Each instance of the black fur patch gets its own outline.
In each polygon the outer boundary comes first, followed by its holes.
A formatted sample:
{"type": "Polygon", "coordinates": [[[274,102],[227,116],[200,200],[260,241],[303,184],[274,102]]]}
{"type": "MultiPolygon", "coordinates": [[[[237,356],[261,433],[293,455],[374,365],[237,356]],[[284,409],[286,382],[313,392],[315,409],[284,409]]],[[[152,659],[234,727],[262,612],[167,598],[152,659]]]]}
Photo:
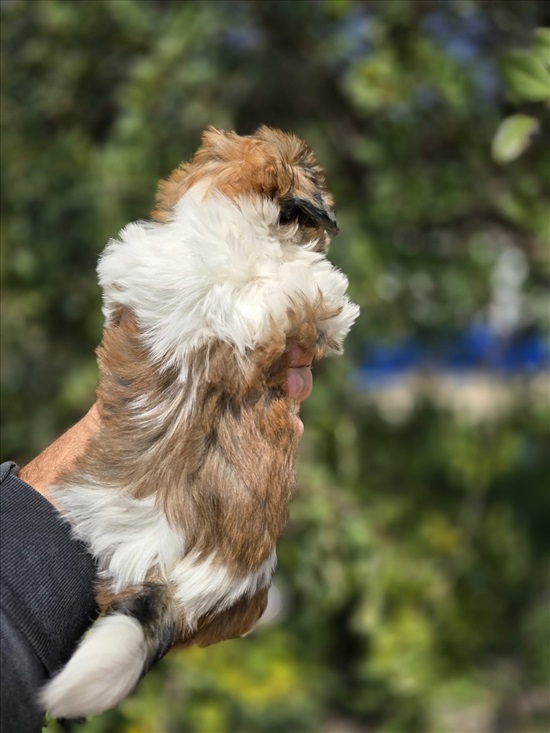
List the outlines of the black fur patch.
{"type": "Polygon", "coordinates": [[[143,629],[149,651],[143,674],[146,674],[153,665],[162,658],[171,647],[174,641],[175,625],[170,612],[170,602],[167,596],[167,587],[160,585],[149,584],[144,586],[140,592],[129,598],[114,604],[109,608],[109,613],[119,613],[129,616],[139,622],[143,629]]]}
{"type": "Polygon", "coordinates": [[[290,197],[281,200],[280,205],[281,209],[279,219],[279,223],[283,225],[296,222],[303,227],[310,227],[314,228],[321,227],[334,236],[339,232],[333,211],[324,206],[321,197],[314,202],[304,199],[290,197]]]}
{"type": "Polygon", "coordinates": [[[146,629],[156,624],[161,613],[162,595],[162,588],[153,586],[149,587],[146,586],[140,594],[116,604],[112,608],[113,611],[133,617],[146,629]]]}

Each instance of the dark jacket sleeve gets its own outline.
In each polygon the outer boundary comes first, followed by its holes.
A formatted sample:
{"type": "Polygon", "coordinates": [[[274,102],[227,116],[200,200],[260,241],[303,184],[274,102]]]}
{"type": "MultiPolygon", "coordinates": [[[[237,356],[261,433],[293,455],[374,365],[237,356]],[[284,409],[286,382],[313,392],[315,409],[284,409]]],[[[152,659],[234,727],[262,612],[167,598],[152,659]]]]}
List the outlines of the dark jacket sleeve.
{"type": "Polygon", "coordinates": [[[94,561],[81,543],[72,537],[70,528],[53,506],[37,492],[17,477],[17,467],[12,463],[3,463],[0,468],[0,600],[1,611],[0,640],[1,675],[0,680],[0,729],[2,733],[37,733],[41,731],[44,715],[36,703],[38,690],[68,659],[82,635],[97,615],[93,590],[95,575],[94,561]]]}

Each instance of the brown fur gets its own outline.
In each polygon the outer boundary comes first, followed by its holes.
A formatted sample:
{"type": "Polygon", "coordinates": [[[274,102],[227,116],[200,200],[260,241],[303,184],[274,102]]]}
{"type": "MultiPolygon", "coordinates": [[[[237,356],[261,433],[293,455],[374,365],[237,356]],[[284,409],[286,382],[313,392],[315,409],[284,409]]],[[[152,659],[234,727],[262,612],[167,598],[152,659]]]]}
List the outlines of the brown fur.
{"type": "Polygon", "coordinates": [[[203,618],[199,624],[198,631],[176,644],[178,646],[185,646],[198,645],[202,647],[217,643],[221,640],[234,638],[243,636],[255,626],[267,607],[268,589],[263,588],[250,598],[242,598],[228,609],[209,618],[203,618]]]}
{"type": "MultiPolygon", "coordinates": [[[[154,362],[143,343],[137,318],[121,309],[106,331],[97,353],[101,376],[98,392],[101,429],[66,480],[77,483],[90,476],[103,486],[126,491],[141,499],[154,492],[170,523],[184,532],[186,552],[216,553],[216,560],[241,577],[257,571],[271,555],[287,520],[289,503],[295,490],[294,460],[299,438],[293,418],[299,407],[286,395],[287,351],[291,343],[301,344],[317,359],[336,344],[324,342],[316,325],[337,314],[320,300],[316,304],[295,303],[289,315],[291,327],[285,334],[273,326],[271,336],[242,361],[230,345],[215,341],[189,357],[195,371],[184,385],[176,372],[154,362]],[[193,410],[187,410],[193,384],[194,394],[193,410]]],[[[263,195],[296,211],[307,199],[321,219],[299,219],[304,240],[317,235],[321,250],[329,240],[321,221],[332,223],[332,201],[326,190],[323,174],[308,147],[300,139],[263,127],[251,138],[209,129],[203,136],[203,146],[191,163],[180,166],[159,188],[154,218],[167,221],[174,205],[189,187],[200,181],[232,198],[263,195]]],[[[207,644],[243,634],[255,624],[266,606],[267,588],[221,612],[213,610],[200,619],[195,630],[190,630],[182,617],[178,619],[174,637],[177,645],[207,644]]],[[[129,588],[114,596],[107,581],[101,581],[96,592],[101,609],[112,608],[140,594],[140,588],[129,588]]],[[[163,584],[154,568],[146,579],[145,587],[163,584]]]]}
{"type": "MultiPolygon", "coordinates": [[[[256,625],[266,608],[269,588],[263,588],[251,596],[242,597],[230,607],[220,612],[214,610],[200,618],[195,627],[191,628],[187,625],[185,617],[178,611],[170,597],[165,599],[167,617],[177,619],[173,635],[173,645],[179,648],[189,647],[194,645],[207,646],[221,641],[243,636],[251,630],[256,625]]],[[[118,605],[130,600],[152,587],[159,587],[159,580],[153,573],[142,587],[129,587],[115,595],[111,592],[108,581],[98,581],[96,588],[96,598],[99,610],[104,611],[116,609],[118,605]]]]}
{"type": "MultiPolygon", "coordinates": [[[[192,360],[198,364],[209,363],[207,376],[200,385],[193,414],[187,417],[183,408],[189,396],[174,372],[165,372],[151,360],[142,343],[137,321],[130,313],[105,330],[102,346],[97,349],[101,375],[98,391],[101,430],[79,461],[70,479],[78,481],[79,474],[94,477],[115,490],[130,490],[137,499],[155,492],[170,521],[185,532],[187,551],[197,550],[208,554],[215,546],[218,559],[240,576],[257,570],[270,556],[287,520],[289,503],[295,490],[294,460],[299,438],[291,419],[298,407],[286,394],[286,340],[283,334],[274,332],[269,344],[250,354],[251,371],[244,374],[231,348],[225,343],[212,344],[192,360]],[[158,407],[159,421],[143,418],[134,401],[138,394],[150,408],[158,407]]],[[[179,643],[214,643],[216,628],[220,633],[219,640],[234,627],[244,634],[249,619],[258,620],[263,604],[261,592],[215,618],[200,619],[196,640],[183,625],[178,630],[179,643]],[[209,628],[203,635],[202,623],[209,628]]],[[[314,324],[335,314],[319,303],[317,312],[300,311],[292,314],[291,339],[310,350],[318,360],[325,350],[314,324]]],[[[139,590],[131,587],[114,596],[105,581],[98,584],[98,603],[102,610],[135,594],[139,590]]],[[[153,571],[146,582],[160,582],[153,571]]]]}
{"type": "MultiPolygon", "coordinates": [[[[203,133],[202,147],[195,155],[190,163],[183,163],[172,172],[170,176],[159,184],[156,200],[156,206],[151,216],[160,221],[168,220],[175,205],[186,191],[198,182],[207,184],[207,191],[216,190],[232,199],[245,196],[260,196],[274,200],[283,207],[295,201],[314,201],[321,210],[332,213],[333,201],[326,188],[325,177],[310,148],[298,137],[262,126],[252,137],[242,137],[233,132],[218,131],[211,127],[203,133]]],[[[301,228],[303,241],[319,240],[318,249],[325,251],[330,240],[322,223],[311,222],[301,228]]]]}

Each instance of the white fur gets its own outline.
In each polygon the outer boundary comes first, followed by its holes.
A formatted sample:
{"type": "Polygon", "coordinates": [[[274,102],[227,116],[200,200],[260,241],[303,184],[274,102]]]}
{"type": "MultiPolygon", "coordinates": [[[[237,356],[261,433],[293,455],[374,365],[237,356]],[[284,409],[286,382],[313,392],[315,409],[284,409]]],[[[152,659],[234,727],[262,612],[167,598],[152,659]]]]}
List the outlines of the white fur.
{"type": "MultiPolygon", "coordinates": [[[[347,279],[312,247],[293,243],[293,227],[277,227],[278,206],[266,199],[243,199],[235,202],[217,193],[205,198],[199,187],[182,196],[169,223],[136,222],[122,229],[119,240],[110,240],[97,268],[104,295],[104,313],[108,324],[120,304],[135,313],[144,339],[153,357],[166,367],[178,367],[181,377],[193,382],[207,366],[193,364],[189,359],[195,349],[217,338],[232,345],[245,362],[246,353],[271,338],[274,326],[283,335],[288,334],[290,309],[299,313],[304,304],[317,305],[321,299],[326,309],[340,308],[339,314],[315,325],[340,347],[359,310],[346,296],[347,279]]],[[[170,525],[153,497],[134,499],[126,492],[96,484],[91,478],[82,485],[63,485],[52,490],[53,499],[98,560],[100,575],[110,580],[114,592],[143,583],[149,570],[156,568],[169,587],[191,627],[207,610],[227,608],[244,595],[251,595],[270,583],[276,560],[275,552],[256,572],[240,577],[218,562],[214,552],[206,556],[186,551],[184,534],[170,525]]],[[[136,686],[146,660],[145,638],[138,622],[119,613],[99,619],[61,673],[45,687],[41,700],[53,716],[74,717],[101,712],[113,706],[136,686]]],[[[149,409],[148,420],[168,420],[168,406],[160,405],[149,409]]],[[[147,408],[137,395],[135,407],[143,420],[147,408]]],[[[194,395],[190,390],[188,404],[177,409],[190,409],[194,395]]]]}
{"type": "MultiPolygon", "coordinates": [[[[215,552],[203,558],[198,552],[185,553],[183,533],[176,532],[169,524],[163,512],[154,502],[153,498],[135,499],[123,492],[102,488],[92,483],[86,485],[57,487],[52,493],[56,502],[72,522],[74,534],[87,543],[99,562],[100,575],[111,579],[115,592],[129,586],[141,584],[150,568],[156,567],[165,579],[189,627],[193,629],[201,616],[212,609],[222,610],[229,607],[244,595],[251,595],[269,585],[276,563],[276,551],[253,573],[239,577],[217,560],[215,552]]],[[[77,717],[99,713],[114,706],[135,688],[148,657],[144,633],[138,621],[122,614],[112,614],[101,618],[84,638],[77,650],[63,669],[42,691],[40,701],[54,717],[77,717]]]]}
{"type": "Polygon", "coordinates": [[[276,555],[275,550],[265,563],[255,572],[238,578],[226,567],[216,562],[216,558],[214,553],[203,559],[192,553],[184,558],[173,571],[170,578],[175,588],[175,597],[185,613],[186,620],[192,628],[201,615],[214,608],[221,610],[229,607],[244,595],[252,595],[257,591],[269,585],[276,563],[276,555]]]}
{"type": "Polygon", "coordinates": [[[102,256],[98,267],[99,279],[104,292],[104,313],[108,323],[118,305],[126,306],[136,315],[152,355],[166,366],[177,366],[186,377],[189,356],[194,349],[213,339],[219,339],[233,345],[241,355],[269,338],[274,325],[284,333],[288,330],[288,309],[304,303],[316,303],[320,296],[328,307],[343,307],[338,315],[318,326],[340,345],[358,314],[358,308],[346,297],[347,279],[320,254],[287,239],[275,237],[278,206],[266,199],[242,199],[236,202],[216,193],[204,199],[192,188],[176,205],[172,219],[166,223],[143,221],[127,225],[121,232],[118,240],[111,240],[102,256]]]}
{"type": "Polygon", "coordinates": [[[68,485],[52,489],[52,497],[72,524],[74,534],[86,543],[98,561],[100,577],[110,579],[113,591],[118,592],[125,588],[143,583],[149,570],[155,568],[172,587],[174,595],[190,626],[203,614],[215,607],[221,610],[233,604],[243,595],[251,595],[269,584],[276,564],[275,552],[253,574],[237,576],[217,560],[215,552],[203,557],[197,552],[186,553],[184,533],[171,527],[162,509],[157,506],[152,496],[142,499],[132,498],[124,491],[103,488],[91,481],[88,485],[68,485]]]}
{"type": "Polygon", "coordinates": [[[113,614],[102,618],[96,623],[84,638],[64,669],[41,690],[40,701],[52,716],[72,718],[100,713],[114,706],[135,688],[143,671],[147,656],[147,652],[144,634],[141,626],[137,621],[123,614],[113,614]]]}
{"type": "Polygon", "coordinates": [[[52,499],[73,526],[74,533],[85,542],[98,561],[100,577],[112,579],[112,588],[115,593],[129,586],[142,584],[149,569],[157,568],[165,580],[184,555],[184,538],[182,532],[174,530],[168,522],[164,512],[157,507],[154,495],[141,499],[133,498],[123,491],[102,487],[91,480],[86,484],[71,484],[51,489],[52,499]]]}

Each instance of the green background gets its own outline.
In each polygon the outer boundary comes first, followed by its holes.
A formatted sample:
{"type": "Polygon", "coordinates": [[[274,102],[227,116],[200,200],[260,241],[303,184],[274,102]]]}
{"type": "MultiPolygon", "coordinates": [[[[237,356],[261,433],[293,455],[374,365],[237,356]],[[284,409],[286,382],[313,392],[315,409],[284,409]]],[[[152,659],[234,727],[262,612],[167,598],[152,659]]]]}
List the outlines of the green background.
{"type": "Polygon", "coordinates": [[[550,162],[548,140],[548,32],[534,30],[550,24],[548,6],[541,2],[395,1],[194,2],[25,0],[2,3],[2,300],[3,458],[25,463],[84,413],[93,401],[97,375],[94,352],[103,328],[94,265],[103,246],[124,224],[151,211],[156,182],[199,146],[201,130],[209,124],[247,134],[263,123],[296,132],[313,146],[335,195],[340,231],[329,257],[350,276],[350,295],[363,309],[342,358],[328,360],[316,369],[314,393],[303,409],[306,430],[301,449],[299,491],[280,549],[276,582],[284,600],[284,613],[248,638],[167,656],[120,707],[79,727],[85,733],[533,733],[549,730],[549,450],[548,375],[504,380],[491,373],[472,375],[479,391],[428,374],[385,391],[358,390],[355,376],[366,342],[388,343],[408,335],[440,349],[468,324],[495,316],[495,282],[503,253],[510,251],[525,271],[520,294],[520,327],[548,329],[550,162]]]}

